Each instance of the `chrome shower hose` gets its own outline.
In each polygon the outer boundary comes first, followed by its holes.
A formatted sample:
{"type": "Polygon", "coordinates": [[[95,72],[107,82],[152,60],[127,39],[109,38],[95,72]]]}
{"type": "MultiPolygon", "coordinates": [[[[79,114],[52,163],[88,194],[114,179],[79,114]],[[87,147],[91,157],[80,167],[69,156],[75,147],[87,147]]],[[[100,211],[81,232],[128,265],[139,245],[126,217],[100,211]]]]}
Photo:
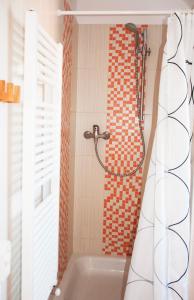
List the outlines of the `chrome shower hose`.
{"type": "MultiPolygon", "coordinates": [[[[98,161],[102,167],[108,174],[113,175],[119,177],[127,177],[132,176],[140,169],[143,164],[145,156],[145,142],[142,125],[141,120],[141,102],[139,96],[139,91],[138,87],[139,83],[138,74],[138,54],[139,52],[137,48],[135,52],[136,53],[135,66],[136,86],[136,97],[137,101],[138,117],[138,121],[141,138],[143,150],[143,154],[141,160],[138,165],[134,170],[124,173],[119,173],[113,172],[106,167],[102,161],[99,155],[98,148],[98,139],[94,141],[95,145],[95,151],[98,161]]],[[[142,85],[144,84],[145,76],[145,68],[143,68],[143,76],[142,85]]],[[[146,59],[146,53],[144,57],[144,53],[142,50],[142,60],[146,59]]],[[[143,61],[143,65],[145,62],[146,61],[143,61]]]]}

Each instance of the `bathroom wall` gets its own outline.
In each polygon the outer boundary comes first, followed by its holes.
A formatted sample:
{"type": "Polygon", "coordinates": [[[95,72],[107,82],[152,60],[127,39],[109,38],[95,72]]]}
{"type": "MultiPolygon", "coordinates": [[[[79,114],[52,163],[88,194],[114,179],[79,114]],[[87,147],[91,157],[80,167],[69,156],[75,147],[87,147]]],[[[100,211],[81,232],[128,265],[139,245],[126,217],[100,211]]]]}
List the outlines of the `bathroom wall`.
{"type": "MultiPolygon", "coordinates": [[[[178,9],[188,9],[193,7],[193,0],[167,0],[169,1],[157,0],[158,1],[150,0],[145,1],[139,0],[134,1],[118,0],[101,1],[97,0],[72,0],[75,4],[75,9],[78,10],[89,11],[87,10],[107,11],[111,10],[116,11],[143,11],[143,10],[147,11],[152,10],[150,11],[165,10],[175,11],[178,9]]],[[[86,16],[85,17],[79,16],[77,18],[79,24],[123,24],[128,23],[130,17],[130,22],[137,24],[150,24],[157,25],[166,23],[166,16],[158,15],[152,15],[144,16],[146,15],[138,16],[140,15],[120,16],[113,15],[109,16],[101,16],[86,16]]]]}
{"type": "MultiPolygon", "coordinates": [[[[108,181],[103,170],[99,165],[96,159],[92,140],[85,140],[82,133],[86,130],[92,130],[92,124],[99,124],[102,131],[106,130],[108,124],[108,129],[113,132],[121,130],[114,125],[111,130],[110,122],[107,118],[110,107],[108,104],[109,90],[108,81],[109,83],[111,78],[110,53],[111,25],[78,25],[78,35],[77,62],[74,67],[77,73],[77,86],[75,86],[71,110],[71,138],[76,140],[72,143],[71,158],[71,174],[74,174],[74,181],[71,185],[71,197],[74,201],[73,208],[73,251],[76,253],[89,253],[98,254],[103,253],[116,255],[130,253],[132,245],[138,220],[138,212],[140,207],[141,191],[144,180],[143,174],[141,171],[135,179],[125,185],[126,195],[122,195],[122,188],[120,195],[111,195],[115,199],[115,211],[121,214],[121,221],[116,214],[114,220],[109,219],[110,215],[114,215],[112,209],[106,201],[109,197],[108,190],[111,185],[113,190],[121,184],[118,180],[115,187],[115,180],[108,181]],[[126,213],[132,215],[128,220],[132,229],[124,228],[123,220],[126,213]],[[113,243],[114,231],[113,222],[116,226],[117,236],[119,227],[122,246],[117,239],[113,243]],[[130,204],[122,208],[123,197],[126,197],[125,202],[130,204]],[[115,245],[117,250],[113,251],[115,245]],[[125,243],[125,249],[122,247],[125,243]],[[109,230],[110,234],[106,234],[109,230]]],[[[153,111],[153,98],[156,98],[156,91],[158,82],[155,82],[159,51],[162,41],[162,26],[148,26],[148,44],[151,48],[152,54],[147,60],[146,89],[145,107],[144,130],[147,148],[149,142],[153,111]]],[[[111,153],[107,156],[107,148],[105,149],[106,142],[104,140],[99,142],[99,150],[102,160],[111,161],[111,153]]],[[[135,131],[137,130],[137,122],[129,114],[128,117],[132,125],[136,124],[135,131]]],[[[133,146],[138,148],[140,142],[138,136],[134,140],[133,146]]],[[[123,90],[118,100],[123,102],[123,90]]],[[[114,93],[115,101],[118,96],[118,90],[114,93]]],[[[126,38],[121,31],[120,44],[122,38],[126,38]]],[[[115,90],[119,84],[115,81],[115,90]]],[[[118,78],[122,75],[118,71],[118,78]]],[[[122,149],[118,149],[118,155],[122,149]]],[[[135,158],[133,154],[131,161],[135,158]]],[[[139,155],[141,150],[137,150],[139,155]]],[[[146,167],[144,171],[146,174],[146,167]]],[[[119,48],[118,53],[119,58],[119,48]]]]}
{"type": "MultiPolygon", "coordinates": [[[[108,74],[107,112],[107,130],[112,134],[106,144],[105,157],[106,165],[111,172],[123,174],[133,172],[141,162],[143,155],[143,151],[139,126],[137,101],[136,78],[136,64],[135,43],[134,34],[130,32],[121,24],[110,26],[109,41],[108,74]]],[[[103,253],[111,255],[131,255],[138,222],[141,200],[142,174],[142,167],[132,176],[127,176],[123,178],[106,173],[104,186],[105,194],[103,214],[103,253]]],[[[138,80],[142,77],[142,58],[139,54],[138,61],[138,80]]],[[[141,48],[143,44],[141,33],[139,36],[139,47],[141,48]]],[[[142,25],[139,29],[139,33],[143,32],[144,28],[142,25]]],[[[141,89],[141,81],[139,81],[139,92],[141,89]]],[[[142,119],[142,127],[145,125],[142,119]]]]}
{"type": "MultiPolygon", "coordinates": [[[[72,137],[75,137],[75,142],[71,157],[74,162],[74,182],[70,185],[73,192],[74,202],[73,251],[77,253],[101,253],[102,247],[102,224],[104,189],[104,172],[97,162],[94,154],[93,141],[83,139],[83,132],[86,130],[92,130],[92,124],[99,124],[102,131],[106,130],[106,106],[107,92],[108,44],[109,26],[99,25],[82,25],[78,27],[78,35],[77,72],[77,87],[74,93],[73,101],[71,109],[72,121],[74,120],[74,131],[72,137]]],[[[105,141],[101,141],[99,150],[104,161],[105,141]]]]}
{"type": "MultiPolygon", "coordinates": [[[[69,134],[70,112],[71,69],[71,47],[72,27],[73,19],[68,17],[57,17],[56,12],[59,9],[70,9],[68,2],[63,0],[53,0],[49,1],[41,0],[8,0],[10,1],[1,0],[6,2],[6,14],[7,22],[12,25],[9,28],[9,37],[8,37],[10,44],[13,36],[12,30],[12,26],[18,27],[17,23],[24,26],[25,18],[25,12],[30,9],[37,11],[38,20],[44,29],[52,36],[55,41],[64,43],[63,88],[62,123],[61,174],[60,222],[60,238],[59,261],[59,280],[60,280],[64,271],[67,261],[69,243],[67,242],[68,238],[68,211],[69,207],[68,200],[68,196],[69,178],[68,174],[69,164],[69,134]]],[[[17,192],[12,193],[13,188],[12,184],[13,180],[11,173],[13,170],[12,165],[13,157],[10,157],[9,166],[10,173],[9,188],[10,207],[9,224],[9,237],[12,241],[14,249],[13,253],[14,253],[12,265],[12,273],[9,279],[9,298],[20,299],[21,284],[20,279],[21,273],[20,269],[21,265],[21,195],[17,192]]],[[[2,79],[15,80],[17,79],[12,73],[12,69],[19,67],[11,64],[13,63],[12,45],[7,45],[10,50],[9,56],[10,60],[9,62],[10,70],[7,65],[7,77],[2,79]]],[[[20,169],[19,175],[21,178],[21,160],[17,164],[17,174],[20,169]]],[[[13,110],[9,114],[10,123],[14,117],[15,111],[13,110]]],[[[9,127],[10,132],[14,126],[11,122],[8,127],[9,127]]],[[[22,140],[20,140],[18,146],[20,150],[22,145],[22,140]]],[[[20,114],[22,119],[22,108],[20,105],[20,114]]],[[[19,68],[24,64],[21,60],[19,68]]],[[[9,146],[11,154],[12,145],[9,146]]],[[[20,187],[19,193],[21,193],[21,185],[20,187]]]]}
{"type": "MultiPolygon", "coordinates": [[[[12,243],[12,250],[11,273],[8,279],[8,289],[4,286],[2,294],[0,293],[0,299],[21,300],[21,211],[22,195],[21,197],[22,188],[21,184],[22,180],[22,103],[18,105],[12,105],[0,104],[0,113],[2,122],[2,129],[6,137],[3,150],[6,155],[4,158],[4,163],[7,175],[3,177],[7,179],[7,182],[4,181],[4,188],[6,191],[6,196],[5,201],[8,209],[2,213],[7,217],[7,222],[3,218],[6,234],[3,238],[9,238],[12,243]]],[[[41,24],[57,42],[62,40],[63,19],[56,16],[56,9],[64,7],[64,0],[58,0],[44,1],[36,0],[0,0],[1,13],[3,12],[3,21],[0,33],[1,49],[1,58],[3,58],[3,66],[0,71],[0,78],[20,84],[22,87],[23,81],[23,66],[24,62],[23,51],[23,39],[24,31],[21,26],[24,26],[25,12],[28,9],[35,9],[38,15],[38,19],[41,24]],[[19,40],[16,33],[20,36],[19,40]],[[20,75],[17,70],[21,71],[20,75]],[[19,43],[19,52],[18,50],[19,43]]],[[[4,207],[3,198],[1,203],[4,207]]]]}
{"type": "Polygon", "coordinates": [[[32,9],[36,11],[38,15],[38,18],[39,22],[48,33],[57,41],[62,41],[63,29],[64,29],[63,24],[63,18],[61,17],[57,17],[56,12],[59,9],[64,9],[64,0],[48,0],[50,1],[44,0],[8,0],[9,6],[9,10],[11,13],[12,17],[21,23],[24,23],[25,16],[25,12],[30,9],[32,9]]]}
{"type": "MultiPolygon", "coordinates": [[[[72,44],[74,17],[69,16],[64,19],[63,47],[63,72],[62,95],[62,109],[61,140],[61,163],[60,186],[60,224],[59,255],[59,263],[58,276],[59,282],[62,278],[62,276],[66,267],[68,259],[69,226],[68,222],[69,206],[69,165],[70,157],[69,159],[70,135],[70,114],[71,92],[72,68],[72,44]]],[[[68,2],[65,2],[65,9],[70,11],[70,6],[68,2]]]]}

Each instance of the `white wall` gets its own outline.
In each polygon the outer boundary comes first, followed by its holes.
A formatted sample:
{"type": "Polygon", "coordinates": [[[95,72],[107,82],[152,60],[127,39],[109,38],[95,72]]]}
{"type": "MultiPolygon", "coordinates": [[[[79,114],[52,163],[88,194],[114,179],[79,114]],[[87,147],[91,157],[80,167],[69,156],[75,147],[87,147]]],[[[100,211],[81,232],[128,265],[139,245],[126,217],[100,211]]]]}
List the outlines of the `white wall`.
{"type": "Polygon", "coordinates": [[[77,1],[78,0],[69,0],[70,5],[72,10],[75,10],[76,9],[77,1]]]}
{"type": "MultiPolygon", "coordinates": [[[[57,41],[61,41],[64,28],[63,25],[63,18],[56,17],[56,10],[60,8],[63,9],[63,0],[18,0],[0,0],[0,76],[0,80],[3,79],[10,82],[14,77],[11,70],[13,66],[12,63],[12,52],[11,45],[12,33],[11,29],[14,21],[24,24],[25,16],[25,11],[28,9],[35,9],[37,12],[39,17],[39,21],[48,33],[57,41]]],[[[0,219],[0,239],[6,239],[8,236],[11,222],[15,232],[20,230],[19,224],[12,221],[11,211],[10,207],[13,207],[13,203],[10,204],[8,183],[11,181],[8,177],[8,170],[12,169],[8,161],[8,154],[10,151],[10,144],[8,144],[10,124],[8,122],[13,115],[14,109],[7,109],[14,106],[0,103],[0,136],[1,140],[0,155],[0,219]]],[[[0,300],[5,300],[7,297],[6,284],[0,286],[0,300]]],[[[15,251],[22,248],[18,244],[18,240],[14,240],[13,243],[15,251]]],[[[18,261],[15,267],[19,269],[14,271],[15,272],[14,276],[21,273],[19,261],[18,261]]],[[[8,299],[20,300],[21,296],[14,296],[8,299]]],[[[20,208],[16,207],[15,206],[16,210],[20,208]]],[[[21,202],[19,198],[18,203],[21,202]]]]}
{"type": "Polygon", "coordinates": [[[50,1],[44,0],[9,0],[10,6],[10,10],[14,17],[22,22],[24,22],[25,15],[25,11],[31,9],[33,9],[37,11],[39,17],[39,21],[40,23],[44,28],[56,41],[60,41],[62,36],[63,29],[63,18],[59,17],[56,16],[56,13],[57,9],[63,9],[64,5],[63,6],[64,2],[63,0],[48,0],[50,1]]]}
{"type": "MultiPolygon", "coordinates": [[[[135,0],[137,1],[131,0],[110,0],[106,1],[100,0],[102,1],[96,0],[77,0],[75,5],[75,0],[73,0],[76,10],[132,10],[171,10],[173,11],[179,9],[191,8],[193,4],[194,6],[193,0],[156,0],[158,1],[150,0],[143,1],[141,0],[135,0]]],[[[78,23],[83,24],[116,24],[122,23],[133,22],[137,24],[161,24],[165,22],[167,18],[158,16],[138,17],[139,16],[131,17],[124,16],[120,17],[116,16],[106,17],[97,17],[91,16],[93,17],[77,17],[78,23]]]]}
{"type": "Polygon", "coordinates": [[[160,0],[156,1],[152,0],[148,0],[144,1],[140,0],[133,1],[135,0],[127,0],[129,1],[123,0],[110,0],[106,1],[92,0],[77,0],[76,3],[76,8],[82,10],[155,10],[176,9],[180,9],[188,7],[193,3],[192,0],[186,0],[188,1],[180,0],[160,0]]]}

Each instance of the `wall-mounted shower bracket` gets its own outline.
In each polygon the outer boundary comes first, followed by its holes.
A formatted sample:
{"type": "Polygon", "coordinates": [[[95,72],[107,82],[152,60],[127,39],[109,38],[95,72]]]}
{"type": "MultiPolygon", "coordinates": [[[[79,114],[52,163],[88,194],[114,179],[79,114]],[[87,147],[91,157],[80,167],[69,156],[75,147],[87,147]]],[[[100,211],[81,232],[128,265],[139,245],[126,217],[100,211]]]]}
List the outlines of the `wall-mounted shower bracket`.
{"type": "Polygon", "coordinates": [[[149,56],[151,55],[151,48],[150,47],[146,49],[146,55],[149,56]]]}
{"type": "Polygon", "coordinates": [[[144,56],[142,55],[149,56],[151,55],[151,48],[150,47],[148,48],[144,46],[140,48],[139,46],[136,50],[137,55],[138,54],[142,54],[140,55],[144,56]]]}

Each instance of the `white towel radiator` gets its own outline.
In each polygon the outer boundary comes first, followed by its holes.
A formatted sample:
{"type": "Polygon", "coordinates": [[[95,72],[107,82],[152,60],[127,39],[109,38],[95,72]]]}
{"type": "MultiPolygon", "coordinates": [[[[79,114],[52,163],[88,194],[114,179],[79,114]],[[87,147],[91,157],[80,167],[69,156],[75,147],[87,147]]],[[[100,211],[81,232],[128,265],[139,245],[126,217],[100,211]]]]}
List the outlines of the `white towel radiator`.
{"type": "Polygon", "coordinates": [[[24,73],[23,136],[23,156],[22,225],[22,300],[47,300],[53,287],[57,282],[58,256],[59,214],[59,193],[60,171],[60,141],[61,107],[62,59],[62,45],[55,43],[49,35],[38,25],[36,13],[33,10],[26,13],[25,34],[24,73]]]}

